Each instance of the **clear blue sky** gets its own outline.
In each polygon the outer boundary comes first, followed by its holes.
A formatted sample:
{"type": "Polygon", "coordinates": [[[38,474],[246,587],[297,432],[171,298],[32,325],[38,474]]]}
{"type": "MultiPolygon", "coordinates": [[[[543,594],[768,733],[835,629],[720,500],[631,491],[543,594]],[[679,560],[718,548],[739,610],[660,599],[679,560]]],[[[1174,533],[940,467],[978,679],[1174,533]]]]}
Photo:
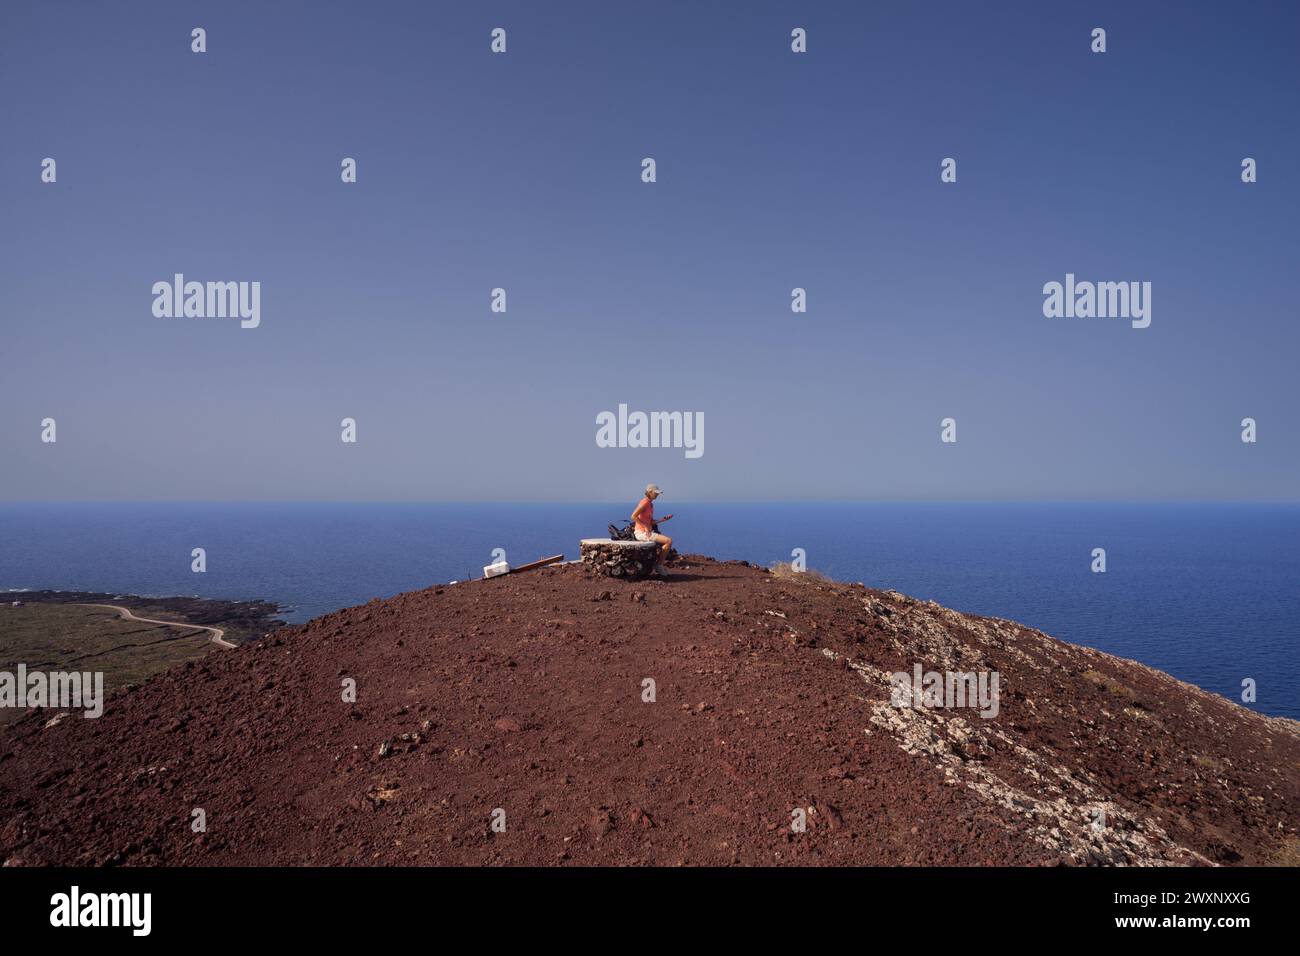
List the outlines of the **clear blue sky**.
{"type": "Polygon", "coordinates": [[[354,3],[6,3],[0,9],[0,332],[0,499],[625,499],[653,479],[674,499],[1295,498],[1300,452],[1297,394],[1300,5],[1292,3],[354,3]],[[261,324],[153,317],[151,284],[179,272],[191,279],[261,281],[261,324]],[[1065,277],[1152,282],[1152,327],[1138,331],[1122,320],[1044,318],[1042,285],[1065,277]],[[618,407],[704,412],[706,453],[595,447],[595,415],[618,407]],[[489,30],[507,28],[508,54],[489,52],[489,30]],[[1239,421],[1257,418],[1259,444],[1241,444],[1239,421]],[[359,183],[340,183],[342,157],[358,159],[359,183]],[[806,26],[810,52],[791,54],[789,33],[806,26]],[[808,314],[790,313],[792,287],[808,289],[808,314]],[[939,421],[957,419],[958,444],[940,444],[939,421]],[[358,420],[358,444],[339,442],[342,417],[358,420]],[[507,288],[509,312],[490,313],[489,291],[507,288]],[[940,160],[958,159],[958,183],[939,182],[940,160]],[[1108,53],[1089,52],[1092,27],[1108,30],[1108,53]],[[42,418],[58,420],[58,444],[39,442],[42,418]],[[190,53],[192,27],[207,28],[208,53],[190,53]],[[1259,183],[1241,184],[1240,161],[1258,160],[1259,183]],[[658,160],[658,183],[639,181],[644,156],[658,160]],[[40,161],[57,159],[58,183],[40,183],[40,161]]]}

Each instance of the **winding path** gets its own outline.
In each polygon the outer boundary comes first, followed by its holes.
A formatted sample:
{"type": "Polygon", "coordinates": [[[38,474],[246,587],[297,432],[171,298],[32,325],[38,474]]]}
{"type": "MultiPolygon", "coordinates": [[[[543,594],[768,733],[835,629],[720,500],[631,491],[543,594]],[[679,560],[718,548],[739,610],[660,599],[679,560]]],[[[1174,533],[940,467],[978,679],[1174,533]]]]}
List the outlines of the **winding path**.
{"type": "Polygon", "coordinates": [[[80,606],[107,608],[117,611],[123,619],[169,626],[197,629],[208,631],[211,635],[210,640],[217,645],[227,649],[233,649],[237,646],[224,639],[224,629],[189,623],[149,619],[135,616],[129,609],[120,606],[104,604],[91,604],[87,603],[80,606]]]}

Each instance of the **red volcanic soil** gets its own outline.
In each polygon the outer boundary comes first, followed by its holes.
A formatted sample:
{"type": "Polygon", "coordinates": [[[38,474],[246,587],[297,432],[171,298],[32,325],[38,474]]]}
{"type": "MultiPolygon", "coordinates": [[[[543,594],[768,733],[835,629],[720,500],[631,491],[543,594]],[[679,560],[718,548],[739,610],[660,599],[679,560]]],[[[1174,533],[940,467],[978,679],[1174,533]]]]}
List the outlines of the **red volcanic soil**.
{"type": "Polygon", "coordinates": [[[898,594],[689,556],[670,579],[633,583],[606,579],[577,564],[414,592],[344,610],[176,669],[110,698],[101,719],[28,717],[0,734],[0,859],[6,864],[1189,864],[1294,862],[1300,818],[1300,723],[1262,716],[1139,664],[1067,644],[1008,621],[964,615],[898,594]],[[922,669],[999,672],[998,716],[986,719],[973,709],[895,708],[887,674],[922,669]],[[195,808],[206,813],[206,834],[190,832],[195,808]],[[355,679],[357,703],[343,702],[342,685],[355,679]],[[655,702],[642,699],[645,679],[654,680],[655,702]]]}

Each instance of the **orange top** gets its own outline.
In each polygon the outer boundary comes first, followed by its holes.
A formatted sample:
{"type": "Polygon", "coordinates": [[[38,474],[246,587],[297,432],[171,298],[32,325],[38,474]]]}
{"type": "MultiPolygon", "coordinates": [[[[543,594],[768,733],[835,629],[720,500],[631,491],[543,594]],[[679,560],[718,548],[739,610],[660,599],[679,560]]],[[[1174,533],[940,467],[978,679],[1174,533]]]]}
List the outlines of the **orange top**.
{"type": "Polygon", "coordinates": [[[651,531],[654,523],[653,508],[653,502],[648,496],[642,498],[634,511],[635,527],[639,530],[646,532],[651,531]]]}

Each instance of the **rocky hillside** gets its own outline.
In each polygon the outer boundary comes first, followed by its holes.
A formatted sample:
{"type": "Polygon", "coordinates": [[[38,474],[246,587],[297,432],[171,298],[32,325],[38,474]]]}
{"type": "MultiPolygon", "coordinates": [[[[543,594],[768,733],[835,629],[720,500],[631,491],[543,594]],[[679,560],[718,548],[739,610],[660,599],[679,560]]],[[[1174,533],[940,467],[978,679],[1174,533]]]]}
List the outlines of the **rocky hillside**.
{"type": "Polygon", "coordinates": [[[616,583],[575,565],[419,591],[338,612],[177,669],[114,697],[99,720],[38,714],[0,733],[0,858],[7,864],[1253,864],[1296,861],[1300,800],[1300,723],[1264,717],[1142,665],[1064,643],[1009,621],[966,615],[893,593],[688,556],[669,580],[616,583]],[[997,709],[895,707],[889,673],[922,671],[999,673],[997,709]],[[201,809],[207,832],[191,832],[201,809]],[[355,680],[356,703],[342,699],[355,680]]]}

